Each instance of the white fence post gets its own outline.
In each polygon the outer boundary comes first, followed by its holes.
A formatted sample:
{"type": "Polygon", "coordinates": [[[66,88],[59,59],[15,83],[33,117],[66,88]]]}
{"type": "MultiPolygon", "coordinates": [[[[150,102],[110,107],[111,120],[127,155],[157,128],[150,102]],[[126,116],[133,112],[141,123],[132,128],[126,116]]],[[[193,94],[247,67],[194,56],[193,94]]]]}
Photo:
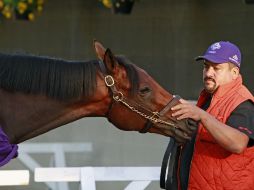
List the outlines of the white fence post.
{"type": "Polygon", "coordinates": [[[96,190],[96,186],[95,181],[94,171],[92,167],[83,167],[85,168],[81,168],[81,178],[80,176],[81,182],[81,190],[96,190]]]}

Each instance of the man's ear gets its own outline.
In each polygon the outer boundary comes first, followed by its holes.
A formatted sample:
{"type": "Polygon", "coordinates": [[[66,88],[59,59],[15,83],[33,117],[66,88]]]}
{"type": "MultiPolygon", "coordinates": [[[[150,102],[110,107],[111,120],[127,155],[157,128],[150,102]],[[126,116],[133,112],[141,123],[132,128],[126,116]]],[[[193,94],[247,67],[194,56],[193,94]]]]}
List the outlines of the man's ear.
{"type": "Polygon", "coordinates": [[[233,75],[233,79],[236,79],[239,75],[240,72],[238,67],[233,67],[231,71],[233,75]]]}
{"type": "Polygon", "coordinates": [[[101,43],[96,40],[94,40],[93,43],[94,48],[98,58],[101,60],[103,60],[105,55],[106,50],[101,43]]]}
{"type": "Polygon", "coordinates": [[[110,49],[107,49],[105,53],[103,61],[107,69],[110,73],[114,73],[115,72],[118,65],[118,63],[114,55],[111,51],[110,49]]]}

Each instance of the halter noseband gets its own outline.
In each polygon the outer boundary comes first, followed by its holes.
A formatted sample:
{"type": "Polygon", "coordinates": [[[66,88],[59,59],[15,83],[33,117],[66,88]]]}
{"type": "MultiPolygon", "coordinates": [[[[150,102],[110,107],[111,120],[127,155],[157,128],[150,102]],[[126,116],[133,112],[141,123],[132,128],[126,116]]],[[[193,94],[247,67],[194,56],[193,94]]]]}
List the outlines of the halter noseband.
{"type": "MultiPolygon", "coordinates": [[[[159,112],[155,111],[155,112],[150,110],[150,109],[144,107],[137,103],[138,102],[131,101],[124,97],[123,93],[117,90],[115,86],[114,78],[110,75],[108,74],[105,66],[103,62],[99,60],[99,65],[101,70],[104,77],[104,81],[106,85],[110,90],[110,92],[112,95],[112,100],[109,106],[109,107],[108,111],[106,115],[108,119],[109,120],[110,120],[109,116],[108,116],[111,111],[114,102],[120,102],[132,111],[136,113],[146,119],[147,119],[147,121],[144,127],[138,132],[143,133],[149,132],[150,127],[151,129],[154,123],[158,123],[162,124],[176,128],[179,128],[174,123],[162,120],[161,118],[170,108],[176,104],[180,98],[179,96],[173,96],[173,97],[165,107],[160,111],[159,112]],[[133,106],[134,103],[137,107],[133,106]]],[[[171,118],[170,119],[171,121],[175,121],[171,118]]]]}

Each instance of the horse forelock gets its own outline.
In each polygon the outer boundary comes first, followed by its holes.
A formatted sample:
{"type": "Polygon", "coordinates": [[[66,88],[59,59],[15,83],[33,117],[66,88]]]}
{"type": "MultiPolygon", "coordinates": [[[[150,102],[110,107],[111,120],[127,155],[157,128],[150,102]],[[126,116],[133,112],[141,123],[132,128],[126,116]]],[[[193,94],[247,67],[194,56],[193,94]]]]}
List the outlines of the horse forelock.
{"type": "Polygon", "coordinates": [[[17,91],[32,94],[45,94],[45,95],[55,99],[61,100],[78,99],[76,98],[87,97],[93,95],[95,91],[96,87],[96,65],[97,61],[90,61],[86,62],[76,61],[67,61],[62,59],[52,58],[44,56],[39,56],[24,54],[0,54],[0,88],[12,92],[17,91]]]}

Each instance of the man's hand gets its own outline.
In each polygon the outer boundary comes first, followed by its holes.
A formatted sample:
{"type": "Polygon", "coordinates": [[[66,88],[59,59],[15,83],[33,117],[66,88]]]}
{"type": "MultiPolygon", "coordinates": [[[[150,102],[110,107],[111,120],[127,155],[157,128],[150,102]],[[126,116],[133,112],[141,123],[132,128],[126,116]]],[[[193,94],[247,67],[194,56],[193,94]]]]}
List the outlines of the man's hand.
{"type": "Polygon", "coordinates": [[[180,99],[181,104],[179,104],[171,108],[174,112],[173,112],[172,116],[177,118],[177,120],[180,120],[190,118],[194,120],[195,121],[200,121],[202,117],[206,112],[200,108],[193,104],[183,99],[180,99]]]}

